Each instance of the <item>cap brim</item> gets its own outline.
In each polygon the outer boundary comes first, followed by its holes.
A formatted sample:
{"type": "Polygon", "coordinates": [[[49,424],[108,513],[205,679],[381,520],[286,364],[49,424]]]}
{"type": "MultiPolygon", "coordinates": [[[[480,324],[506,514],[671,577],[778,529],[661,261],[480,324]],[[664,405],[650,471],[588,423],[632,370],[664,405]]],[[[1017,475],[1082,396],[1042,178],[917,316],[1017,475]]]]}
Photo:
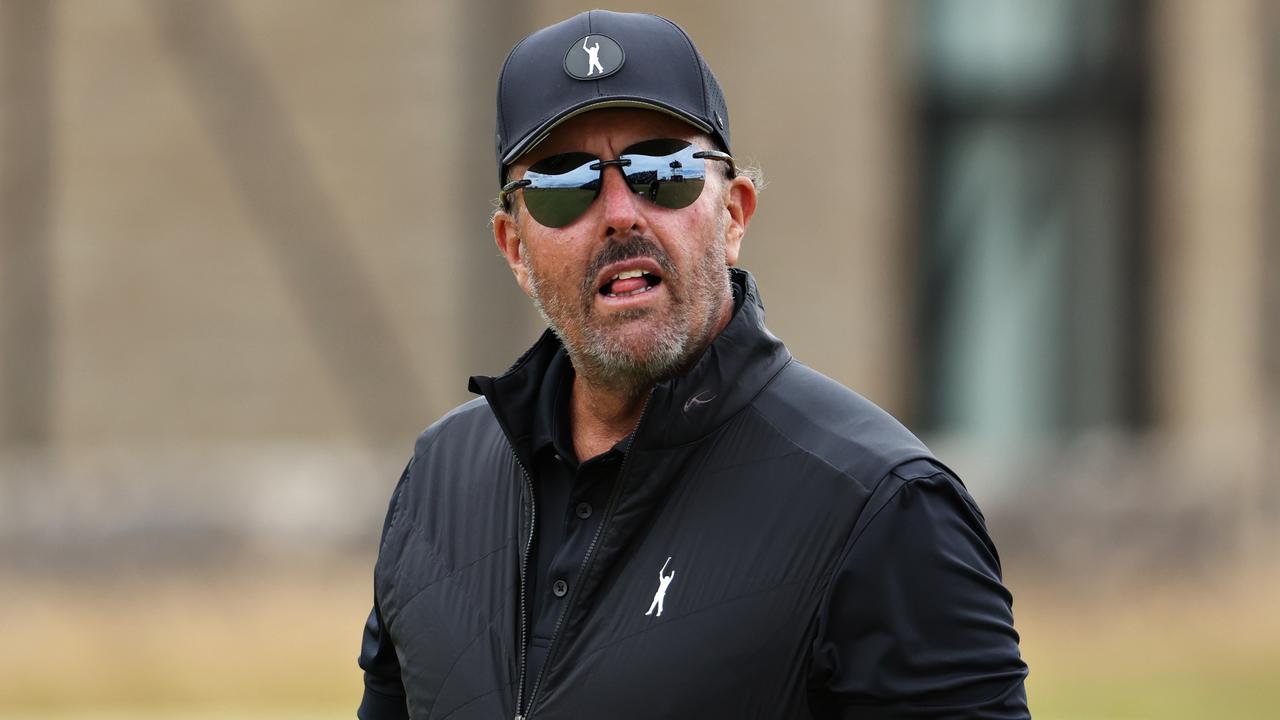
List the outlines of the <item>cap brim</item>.
{"type": "Polygon", "coordinates": [[[512,147],[502,159],[503,167],[515,161],[543,141],[556,127],[572,118],[590,111],[609,108],[637,108],[657,111],[669,115],[685,122],[705,133],[713,133],[713,128],[695,117],[670,106],[642,98],[603,98],[570,108],[540,125],[523,140],[512,147]]]}

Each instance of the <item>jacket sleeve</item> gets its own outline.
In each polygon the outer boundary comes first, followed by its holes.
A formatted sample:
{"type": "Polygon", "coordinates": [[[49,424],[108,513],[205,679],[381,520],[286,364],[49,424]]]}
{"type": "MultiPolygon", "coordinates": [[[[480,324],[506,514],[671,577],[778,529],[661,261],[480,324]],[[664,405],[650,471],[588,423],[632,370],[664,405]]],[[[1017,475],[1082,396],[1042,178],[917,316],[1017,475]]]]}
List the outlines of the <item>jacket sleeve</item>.
{"type": "Polygon", "coordinates": [[[1023,681],[1028,669],[1021,658],[1012,618],[1012,597],[1002,584],[999,559],[974,501],[956,478],[931,461],[914,461],[900,466],[880,484],[857,522],[820,608],[811,668],[811,705],[817,718],[937,718],[1014,719],[1029,718],[1023,681]]]}
{"type": "Polygon", "coordinates": [[[391,639],[385,631],[380,612],[376,602],[366,624],[358,665],[364,670],[364,694],[356,716],[361,720],[408,720],[405,690],[401,679],[399,663],[391,639]]]}
{"type": "MultiPolygon", "coordinates": [[[[383,619],[375,590],[374,605],[365,624],[358,664],[364,671],[364,694],[356,716],[361,720],[408,720],[407,702],[399,662],[393,642],[383,619]]],[[[387,534],[393,522],[401,491],[410,473],[411,462],[392,495],[383,529],[380,544],[380,553],[384,551],[387,534]]]]}

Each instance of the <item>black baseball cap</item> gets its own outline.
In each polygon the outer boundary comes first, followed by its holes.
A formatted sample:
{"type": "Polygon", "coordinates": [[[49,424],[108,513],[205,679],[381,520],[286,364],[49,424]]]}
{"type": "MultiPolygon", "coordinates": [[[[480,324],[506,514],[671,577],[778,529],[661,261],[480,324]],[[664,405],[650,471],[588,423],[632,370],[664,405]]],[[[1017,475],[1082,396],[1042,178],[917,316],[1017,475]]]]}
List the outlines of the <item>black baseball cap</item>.
{"type": "Polygon", "coordinates": [[[685,31],[670,20],[657,15],[591,10],[532,33],[511,50],[500,73],[497,90],[496,151],[500,184],[505,180],[505,167],[543,140],[557,125],[585,111],[611,107],[637,107],[664,112],[685,121],[711,136],[725,152],[729,152],[729,119],[723,93],[717,80],[685,31]]]}

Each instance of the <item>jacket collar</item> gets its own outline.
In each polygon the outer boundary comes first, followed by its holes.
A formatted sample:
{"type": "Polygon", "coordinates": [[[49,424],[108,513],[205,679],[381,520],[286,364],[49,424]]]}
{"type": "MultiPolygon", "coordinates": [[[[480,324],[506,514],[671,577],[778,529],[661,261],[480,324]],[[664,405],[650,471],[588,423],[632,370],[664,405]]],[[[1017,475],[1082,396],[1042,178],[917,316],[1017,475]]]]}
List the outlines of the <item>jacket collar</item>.
{"type": "MultiPolygon", "coordinates": [[[[742,298],[730,322],[689,371],[657,384],[651,393],[631,444],[632,449],[651,450],[688,444],[710,434],[742,410],[792,358],[787,348],[764,326],[764,310],[754,278],[744,270],[731,268],[731,281],[742,298]]],[[[550,329],[500,377],[472,376],[468,389],[484,395],[494,415],[523,462],[531,463],[534,420],[542,380],[562,345],[550,329]]]]}

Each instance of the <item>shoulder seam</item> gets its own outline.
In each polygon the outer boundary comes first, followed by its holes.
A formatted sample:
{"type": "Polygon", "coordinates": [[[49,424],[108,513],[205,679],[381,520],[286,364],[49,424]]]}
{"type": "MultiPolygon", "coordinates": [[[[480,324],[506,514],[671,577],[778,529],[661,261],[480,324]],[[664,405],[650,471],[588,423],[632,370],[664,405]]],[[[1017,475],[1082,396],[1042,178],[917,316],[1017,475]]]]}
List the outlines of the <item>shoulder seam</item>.
{"type": "Polygon", "coordinates": [[[909,486],[923,481],[930,480],[941,475],[944,476],[948,473],[940,469],[936,472],[929,475],[922,475],[905,478],[897,474],[896,468],[889,471],[881,483],[891,475],[895,476],[903,482],[876,508],[872,511],[872,515],[865,522],[861,522],[862,514],[860,513],[847,543],[847,548],[842,554],[842,559],[851,551],[869,527],[900,493],[909,486]]]}
{"type": "Polygon", "coordinates": [[[802,453],[820,462],[838,474],[851,480],[869,491],[873,491],[875,486],[868,486],[864,484],[856,477],[847,471],[837,467],[824,457],[801,444],[790,435],[783,430],[771,419],[753,403],[748,408],[772,429],[775,433],[802,453]]]}

